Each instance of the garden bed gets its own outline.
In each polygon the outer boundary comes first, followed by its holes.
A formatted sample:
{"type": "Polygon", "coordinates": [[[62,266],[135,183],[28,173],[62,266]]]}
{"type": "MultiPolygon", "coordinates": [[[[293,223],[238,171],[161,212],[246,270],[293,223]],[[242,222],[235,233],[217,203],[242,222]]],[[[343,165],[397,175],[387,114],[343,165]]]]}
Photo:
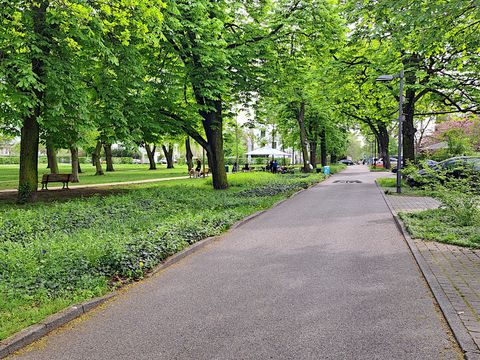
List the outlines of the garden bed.
{"type": "Polygon", "coordinates": [[[400,213],[400,216],[404,223],[408,231],[413,238],[440,242],[455,245],[474,248],[480,248],[480,224],[475,222],[470,224],[461,224],[453,213],[447,209],[440,208],[427,210],[415,213],[400,213]]]}

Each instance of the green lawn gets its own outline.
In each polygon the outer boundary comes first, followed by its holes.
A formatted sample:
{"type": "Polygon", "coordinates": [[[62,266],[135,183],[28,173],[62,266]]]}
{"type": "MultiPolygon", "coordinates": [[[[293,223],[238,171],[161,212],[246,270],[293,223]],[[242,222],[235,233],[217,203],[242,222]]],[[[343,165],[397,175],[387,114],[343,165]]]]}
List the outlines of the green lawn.
{"type": "Polygon", "coordinates": [[[443,208],[438,209],[434,209],[413,213],[399,213],[408,231],[413,238],[440,242],[455,245],[476,248],[480,248],[480,229],[479,222],[473,222],[467,225],[461,223],[451,210],[443,208]]]}
{"type": "MultiPolygon", "coordinates": [[[[117,182],[126,182],[131,181],[172,177],[184,176],[188,175],[186,165],[176,165],[174,169],[167,169],[165,165],[157,164],[158,170],[148,170],[148,164],[115,164],[115,172],[107,172],[102,176],[95,176],[95,168],[89,164],[82,164],[82,174],[80,174],[80,183],[77,185],[92,184],[97,184],[117,182]]],[[[9,189],[16,189],[18,185],[18,165],[0,165],[0,190],[9,189]]],[[[50,170],[46,169],[46,164],[40,164],[39,169],[39,181],[41,181],[42,174],[48,174],[50,170]]],[[[66,164],[61,164],[58,169],[62,173],[71,173],[71,166],[66,164]]],[[[77,186],[74,183],[72,187],[77,186]]]]}
{"type": "MultiPolygon", "coordinates": [[[[390,195],[396,195],[396,177],[381,177],[376,179],[376,181],[380,187],[381,187],[390,195]]],[[[427,190],[419,188],[413,188],[408,185],[405,180],[402,180],[402,191],[401,195],[418,196],[427,196],[431,195],[431,191],[427,191],[427,190]]]]}
{"type": "MultiPolygon", "coordinates": [[[[269,208],[276,202],[299,190],[322,180],[324,176],[320,174],[275,175],[264,173],[244,173],[229,175],[230,188],[223,191],[212,190],[211,179],[181,179],[167,182],[122,186],[130,191],[119,194],[76,199],[60,202],[31,204],[23,206],[0,204],[0,340],[29,325],[33,324],[67,306],[106,293],[122,283],[142,278],[145,273],[167,257],[202,239],[223,232],[235,222],[259,210],[269,208]]],[[[166,170],[159,170],[157,174],[164,174],[166,170]]],[[[334,166],[333,171],[342,169],[334,166]]]]}

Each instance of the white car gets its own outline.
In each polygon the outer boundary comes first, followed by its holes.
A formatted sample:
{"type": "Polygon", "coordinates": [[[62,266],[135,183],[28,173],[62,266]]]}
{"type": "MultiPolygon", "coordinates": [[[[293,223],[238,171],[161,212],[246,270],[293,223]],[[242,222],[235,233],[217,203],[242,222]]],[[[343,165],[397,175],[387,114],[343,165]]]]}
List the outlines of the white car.
{"type": "MultiPolygon", "coordinates": [[[[375,164],[376,167],[383,167],[383,158],[381,158],[377,160],[375,164]]],[[[397,165],[397,159],[395,158],[390,158],[390,163],[392,168],[393,167],[397,165]]]]}

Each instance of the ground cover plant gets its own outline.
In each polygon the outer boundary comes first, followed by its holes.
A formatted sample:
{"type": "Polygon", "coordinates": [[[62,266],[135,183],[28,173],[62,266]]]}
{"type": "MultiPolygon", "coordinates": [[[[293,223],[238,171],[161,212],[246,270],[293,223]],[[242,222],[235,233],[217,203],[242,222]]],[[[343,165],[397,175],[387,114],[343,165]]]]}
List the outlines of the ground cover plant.
{"type": "Polygon", "coordinates": [[[219,234],[235,222],[256,211],[267,208],[277,201],[324,178],[322,174],[275,175],[268,173],[233,174],[229,177],[230,189],[223,191],[214,191],[209,183],[212,179],[184,180],[145,185],[121,194],[83,199],[76,199],[59,203],[41,203],[25,206],[0,206],[0,340],[15,332],[71,304],[103,294],[122,283],[142,278],[146,272],[167,257],[206,237],[219,234]]]}
{"type": "Polygon", "coordinates": [[[437,241],[456,245],[480,248],[480,196],[479,189],[480,183],[479,172],[466,168],[459,168],[461,176],[453,176],[452,170],[434,171],[425,166],[428,175],[422,178],[424,184],[421,191],[441,201],[441,208],[414,213],[401,213],[400,215],[411,235],[416,238],[437,241]]]}
{"type": "MultiPolygon", "coordinates": [[[[178,165],[173,169],[167,169],[165,165],[157,164],[157,170],[148,170],[148,164],[115,164],[115,172],[106,172],[104,176],[95,176],[95,168],[88,164],[82,164],[82,172],[80,175],[80,183],[76,184],[70,184],[70,186],[82,185],[99,184],[118,182],[125,182],[150,179],[184,176],[188,175],[187,165],[178,165]]],[[[18,165],[0,165],[0,190],[9,189],[16,189],[18,186],[18,165]]],[[[59,173],[71,173],[71,166],[68,164],[59,164],[59,173]]],[[[45,164],[39,164],[39,181],[41,181],[42,174],[46,174],[50,173],[45,164]]],[[[49,186],[57,186],[62,184],[54,183],[49,186]]]]}
{"type": "Polygon", "coordinates": [[[469,225],[463,225],[458,220],[457,216],[447,208],[436,209],[428,210],[416,213],[399,213],[405,224],[408,231],[412,237],[420,239],[435,241],[456,245],[475,248],[480,248],[480,216],[476,216],[476,222],[469,223],[469,225]]]}

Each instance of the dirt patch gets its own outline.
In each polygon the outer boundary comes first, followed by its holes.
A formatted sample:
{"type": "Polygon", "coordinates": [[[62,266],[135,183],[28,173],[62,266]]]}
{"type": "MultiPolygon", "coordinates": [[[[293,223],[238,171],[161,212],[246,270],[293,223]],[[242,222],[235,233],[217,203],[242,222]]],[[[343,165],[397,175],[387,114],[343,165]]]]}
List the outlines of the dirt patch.
{"type": "MultiPolygon", "coordinates": [[[[66,201],[75,198],[79,198],[95,196],[106,196],[124,193],[128,192],[130,189],[109,187],[91,187],[89,188],[75,188],[63,190],[41,190],[37,192],[37,202],[66,201]]],[[[17,199],[17,192],[0,192],[0,203],[15,203],[17,199]]]]}

